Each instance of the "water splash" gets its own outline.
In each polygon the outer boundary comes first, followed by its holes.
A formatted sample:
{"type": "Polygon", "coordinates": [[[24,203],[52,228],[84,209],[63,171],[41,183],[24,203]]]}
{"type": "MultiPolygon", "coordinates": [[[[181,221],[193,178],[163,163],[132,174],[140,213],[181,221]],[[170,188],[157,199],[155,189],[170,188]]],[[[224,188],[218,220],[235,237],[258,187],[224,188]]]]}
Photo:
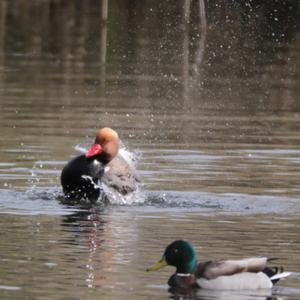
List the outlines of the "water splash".
{"type": "Polygon", "coordinates": [[[103,191],[110,205],[129,205],[142,204],[146,202],[147,200],[147,195],[145,191],[140,188],[139,188],[135,191],[126,195],[123,195],[117,191],[101,182],[101,188],[103,191]]]}
{"type": "Polygon", "coordinates": [[[87,175],[82,175],[81,178],[85,179],[85,180],[90,182],[95,189],[101,189],[101,186],[98,184],[94,182],[92,177],[87,175]]]}
{"type": "Polygon", "coordinates": [[[30,173],[31,175],[28,180],[28,181],[30,185],[30,189],[33,190],[35,189],[37,185],[40,181],[40,180],[37,173],[37,165],[39,164],[35,163],[34,162],[34,166],[30,169],[30,173]]]}
{"type": "MultiPolygon", "coordinates": [[[[135,191],[126,195],[121,194],[113,188],[108,186],[102,182],[96,183],[93,180],[90,176],[83,175],[82,178],[90,181],[96,189],[101,189],[103,192],[98,201],[99,205],[101,202],[108,203],[115,205],[127,205],[140,204],[146,202],[146,195],[140,186],[136,191],[135,191]]],[[[133,152],[129,151],[120,140],[120,147],[118,155],[120,155],[134,171],[136,168],[137,164],[141,157],[141,153],[137,151],[133,152]]],[[[83,154],[87,153],[88,149],[87,143],[83,143],[75,146],[75,150],[83,154]]],[[[105,167],[105,172],[109,172],[109,167],[105,167]]]]}
{"type": "MultiPolygon", "coordinates": [[[[204,212],[248,214],[255,213],[289,213],[299,211],[299,199],[294,197],[285,197],[258,195],[215,193],[211,193],[187,191],[182,192],[178,191],[146,191],[141,185],[135,192],[125,195],[118,192],[112,187],[108,186],[103,183],[95,184],[89,176],[84,176],[84,178],[91,181],[95,187],[101,189],[103,192],[96,203],[91,203],[87,200],[79,203],[71,203],[65,200],[60,185],[58,185],[60,170],[64,162],[58,161],[36,161],[30,171],[30,175],[28,180],[29,186],[25,191],[17,191],[8,185],[4,185],[5,189],[0,190],[0,213],[31,214],[65,214],[71,204],[73,209],[93,206],[98,207],[107,205],[114,206],[126,206],[149,211],[155,210],[190,211],[204,212]],[[59,170],[49,170],[46,166],[59,166],[59,170]]],[[[138,162],[140,160],[141,154],[137,152],[130,152],[123,144],[120,149],[119,153],[130,166],[135,169],[138,162]]],[[[76,145],[75,149],[82,153],[86,153],[87,147],[80,145],[76,145]]]]}
{"type": "Polygon", "coordinates": [[[121,155],[128,164],[134,169],[137,167],[138,162],[141,158],[142,154],[137,150],[133,152],[130,151],[122,144],[121,148],[119,150],[119,155],[121,155]]]}

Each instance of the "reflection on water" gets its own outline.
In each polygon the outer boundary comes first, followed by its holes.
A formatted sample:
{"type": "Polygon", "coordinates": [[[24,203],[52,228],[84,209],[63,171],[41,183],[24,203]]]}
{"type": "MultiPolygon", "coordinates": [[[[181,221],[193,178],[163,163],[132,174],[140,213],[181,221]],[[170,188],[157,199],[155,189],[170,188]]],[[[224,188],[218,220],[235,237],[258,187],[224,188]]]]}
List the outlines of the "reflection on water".
{"type": "Polygon", "coordinates": [[[252,292],[252,293],[248,291],[244,292],[236,292],[220,291],[216,291],[200,290],[188,296],[175,294],[171,299],[177,299],[175,300],[183,299],[187,299],[208,300],[215,300],[219,299],[226,300],[274,300],[281,299],[274,296],[273,297],[271,291],[264,291],[266,290],[252,292]]]}
{"type": "Polygon", "coordinates": [[[109,1],[107,24],[105,20],[105,1],[29,1],[18,2],[2,0],[0,4],[0,195],[1,231],[0,256],[0,297],[7,299],[65,299],[69,298],[110,299],[130,298],[135,299],[186,299],[299,299],[300,244],[299,235],[300,150],[299,53],[299,14],[296,1],[266,2],[185,1],[181,2],[165,1],[158,3],[150,1],[109,1]],[[183,237],[195,245],[200,259],[233,258],[256,255],[276,256],[287,270],[295,272],[294,276],[282,281],[271,293],[219,293],[204,291],[191,295],[170,295],[165,282],[173,270],[169,268],[155,274],[145,273],[145,267],[157,260],[168,242],[183,237]],[[111,126],[117,130],[128,149],[139,154],[138,168],[144,183],[143,188],[128,202],[117,201],[107,207],[68,206],[61,202],[60,170],[73,154],[75,145],[92,141],[96,130],[103,126],[111,126]]]}
{"type": "MultiPolygon", "coordinates": [[[[92,208],[88,211],[82,211],[62,217],[44,216],[29,217],[23,216],[2,216],[1,227],[2,237],[6,242],[1,244],[1,276],[3,285],[18,287],[5,297],[15,299],[22,295],[50,299],[60,291],[61,298],[76,294],[80,299],[88,294],[93,300],[103,294],[108,299],[116,299],[125,294],[136,299],[148,299],[149,294],[160,297],[168,298],[166,282],[173,269],[170,267],[163,271],[150,274],[145,272],[145,267],[159,258],[166,245],[175,238],[184,237],[195,245],[200,260],[211,258],[239,258],[245,256],[275,254],[280,257],[280,262],[287,270],[298,271],[300,247],[298,236],[299,228],[295,228],[296,217],[265,215],[243,217],[218,214],[185,213],[181,211],[160,213],[145,213],[143,209],[129,208],[120,209],[116,207],[99,210],[92,208]],[[171,229],[175,227],[177,232],[171,229]],[[264,235],[258,233],[264,231],[264,235]],[[275,225],[276,231],[272,230],[275,225]]],[[[274,291],[275,295],[289,295],[289,299],[296,299],[299,295],[299,275],[282,281],[274,291]]],[[[233,293],[234,299],[265,299],[270,291],[233,293]]],[[[229,299],[230,293],[218,293],[200,290],[195,299],[229,299]]]]}

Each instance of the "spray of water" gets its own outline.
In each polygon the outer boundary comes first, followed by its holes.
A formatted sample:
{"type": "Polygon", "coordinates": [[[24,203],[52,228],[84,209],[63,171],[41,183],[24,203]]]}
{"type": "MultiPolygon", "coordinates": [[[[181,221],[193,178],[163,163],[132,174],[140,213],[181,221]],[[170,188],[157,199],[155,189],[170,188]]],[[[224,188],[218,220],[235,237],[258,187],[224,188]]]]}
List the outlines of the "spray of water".
{"type": "MultiPolygon", "coordinates": [[[[95,188],[99,189],[103,192],[99,200],[99,202],[103,201],[103,194],[105,198],[105,202],[114,205],[130,205],[144,203],[146,200],[146,194],[140,186],[136,191],[135,191],[126,195],[121,194],[113,188],[108,186],[102,182],[95,183],[90,176],[83,175],[83,178],[91,182],[95,188]]],[[[122,142],[120,142],[119,154],[128,164],[131,168],[135,170],[138,162],[141,156],[140,152],[131,152],[126,148],[122,142]]],[[[75,150],[83,154],[87,153],[88,149],[87,149],[86,145],[80,144],[75,146],[75,150]]],[[[109,171],[109,167],[105,168],[105,172],[109,171]]]]}

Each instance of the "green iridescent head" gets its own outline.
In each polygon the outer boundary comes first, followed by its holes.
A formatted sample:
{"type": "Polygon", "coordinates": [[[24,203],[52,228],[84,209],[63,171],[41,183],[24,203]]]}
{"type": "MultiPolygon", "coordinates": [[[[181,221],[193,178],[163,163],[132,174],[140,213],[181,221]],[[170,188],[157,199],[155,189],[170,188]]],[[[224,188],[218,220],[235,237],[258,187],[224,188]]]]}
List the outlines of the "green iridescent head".
{"type": "Polygon", "coordinates": [[[161,260],[157,263],[150,267],[147,271],[157,270],[165,266],[170,265],[176,267],[176,273],[192,273],[195,268],[197,264],[197,258],[196,253],[191,244],[185,241],[181,240],[177,240],[168,245],[165,250],[164,254],[161,260]]]}

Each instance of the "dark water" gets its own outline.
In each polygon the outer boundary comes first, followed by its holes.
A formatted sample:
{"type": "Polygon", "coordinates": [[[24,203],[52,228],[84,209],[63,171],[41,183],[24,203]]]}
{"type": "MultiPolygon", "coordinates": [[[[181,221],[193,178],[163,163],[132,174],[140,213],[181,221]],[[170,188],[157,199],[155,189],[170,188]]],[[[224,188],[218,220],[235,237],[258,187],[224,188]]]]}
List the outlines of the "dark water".
{"type": "Polygon", "coordinates": [[[299,69],[300,37],[297,25],[299,13],[292,2],[272,7],[254,2],[249,6],[242,4],[210,3],[206,7],[206,29],[198,14],[197,1],[192,2],[189,24],[184,22],[182,5],[167,1],[163,4],[139,1],[110,1],[107,28],[101,22],[101,5],[94,2],[34,1],[15,3],[2,0],[0,19],[0,123],[1,130],[0,149],[0,299],[167,299],[174,296],[168,293],[166,283],[172,269],[151,274],[145,272],[146,267],[159,259],[165,246],[174,239],[185,238],[193,243],[201,259],[267,255],[279,257],[282,265],[294,274],[270,291],[234,293],[219,293],[203,291],[189,297],[200,299],[274,299],[299,299],[300,295],[300,134],[299,69]],[[138,161],[137,168],[143,180],[141,190],[126,199],[115,196],[108,207],[91,207],[69,206],[61,202],[60,171],[67,160],[76,153],[74,146],[92,141],[96,129],[109,125],[118,131],[126,147],[138,161]]]}

